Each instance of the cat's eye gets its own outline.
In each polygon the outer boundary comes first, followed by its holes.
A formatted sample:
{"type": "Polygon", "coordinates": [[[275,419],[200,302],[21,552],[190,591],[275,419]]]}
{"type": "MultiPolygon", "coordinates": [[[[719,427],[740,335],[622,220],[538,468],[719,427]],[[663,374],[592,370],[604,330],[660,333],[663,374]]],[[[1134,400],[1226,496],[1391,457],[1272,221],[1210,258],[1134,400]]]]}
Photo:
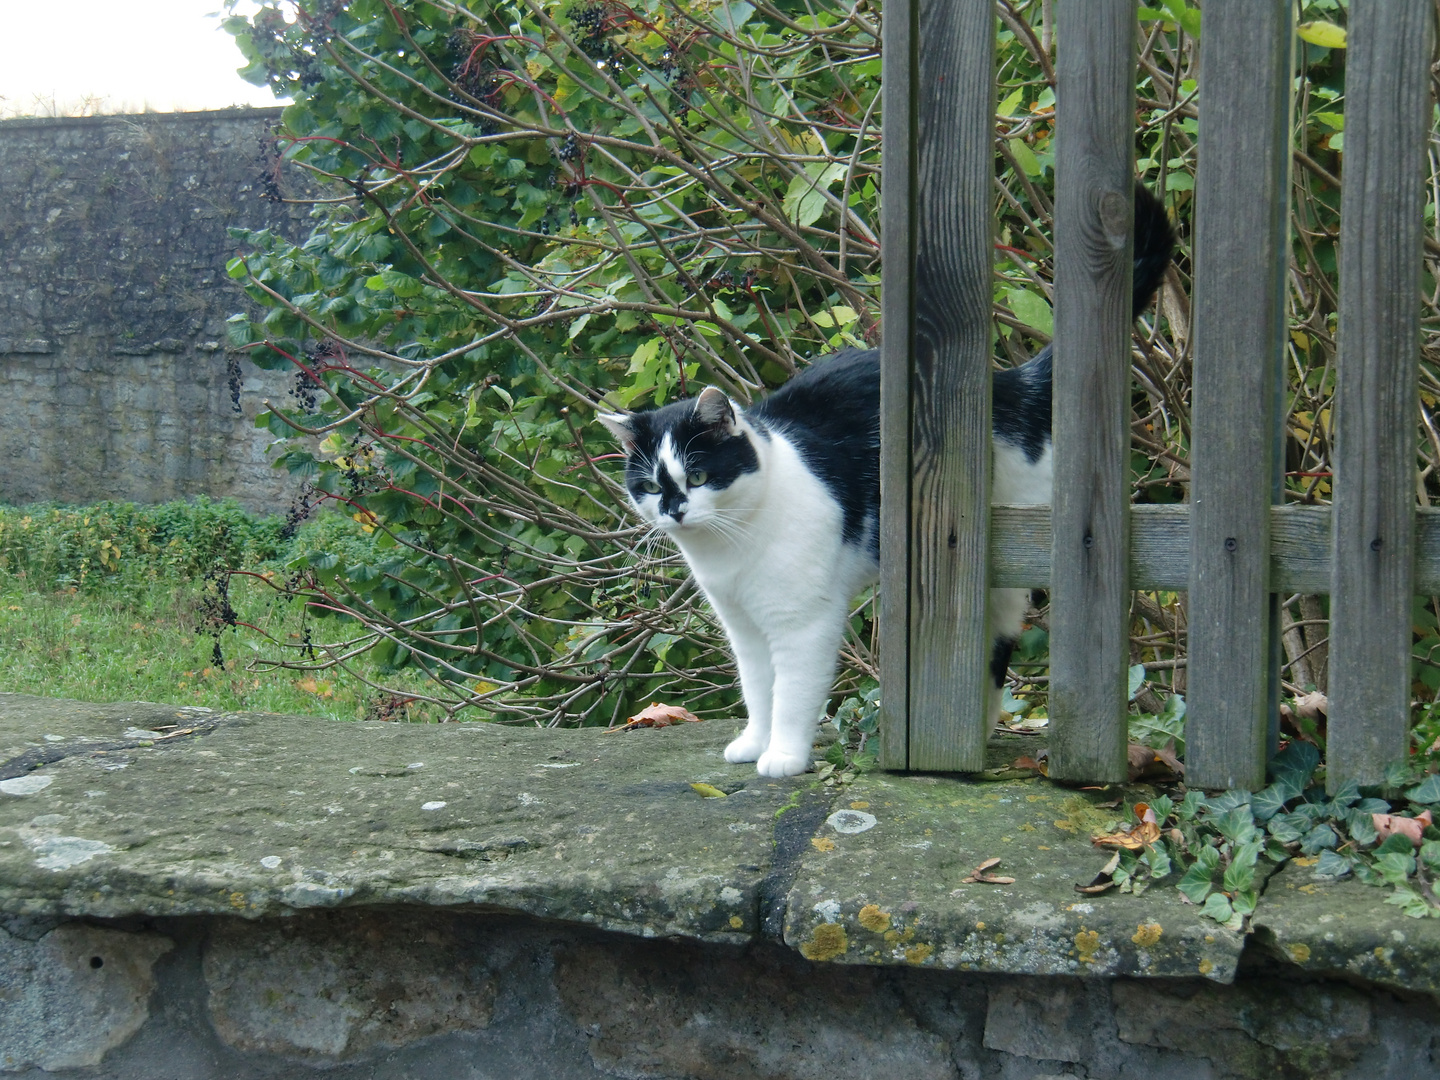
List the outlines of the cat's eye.
{"type": "Polygon", "coordinates": [[[687,474],[687,482],[689,486],[694,487],[704,486],[709,476],[706,472],[697,470],[687,474]]]}
{"type": "Polygon", "coordinates": [[[660,484],[653,480],[646,480],[641,483],[642,490],[650,494],[658,494],[661,490],[660,484]]]}

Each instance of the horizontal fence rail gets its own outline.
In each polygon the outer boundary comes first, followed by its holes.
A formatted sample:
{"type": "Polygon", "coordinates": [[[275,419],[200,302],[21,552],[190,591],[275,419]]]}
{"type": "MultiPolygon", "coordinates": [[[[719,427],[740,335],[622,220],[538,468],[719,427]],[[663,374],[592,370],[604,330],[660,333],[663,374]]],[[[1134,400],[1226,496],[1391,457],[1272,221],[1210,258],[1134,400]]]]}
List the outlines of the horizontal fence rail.
{"type": "MultiPolygon", "coordinates": [[[[1268,566],[1270,587],[1281,594],[1329,594],[1334,564],[1331,507],[1292,504],[1269,506],[1270,551],[1268,566]]],[[[1128,589],[1184,592],[1189,586],[1192,507],[1185,504],[1166,505],[1131,505],[1131,539],[1128,564],[1128,589]]],[[[990,577],[991,587],[1045,589],[1051,580],[1051,512],[1048,506],[996,506],[992,507],[990,577]]],[[[1440,507],[1415,510],[1414,588],[1415,594],[1440,595],[1440,507]]]]}
{"type": "Polygon", "coordinates": [[[1259,786],[1275,739],[1280,594],[1331,595],[1329,784],[1375,782],[1408,749],[1411,596],[1440,594],[1440,510],[1416,508],[1418,316],[1434,9],[1430,0],[1352,0],[1348,20],[1333,507],[1283,503],[1282,463],[1294,31],[1288,0],[1207,0],[1200,46],[1200,134],[1193,237],[1193,358],[1190,505],[1129,504],[1130,299],[1136,2],[1091,0],[1057,6],[1054,331],[1054,495],[1052,506],[989,506],[988,308],[990,292],[993,11],[983,0],[889,0],[885,28],[885,335],[882,351],[882,571],[879,622],[884,721],[881,762],[884,767],[970,771],[982,767],[989,722],[984,676],[989,657],[988,588],[1050,589],[1050,775],[1077,782],[1125,779],[1127,621],[1132,589],[1189,592],[1188,780],[1201,787],[1259,786]]]}

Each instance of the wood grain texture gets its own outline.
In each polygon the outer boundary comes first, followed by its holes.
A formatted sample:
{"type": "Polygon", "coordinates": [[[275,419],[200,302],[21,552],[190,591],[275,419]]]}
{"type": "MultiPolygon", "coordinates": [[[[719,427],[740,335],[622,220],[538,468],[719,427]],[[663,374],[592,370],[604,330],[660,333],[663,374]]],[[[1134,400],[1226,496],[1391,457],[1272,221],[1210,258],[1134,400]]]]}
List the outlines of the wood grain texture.
{"type": "Polygon", "coordinates": [[[883,120],[885,137],[882,146],[883,197],[881,211],[883,268],[882,327],[891,330],[882,337],[880,386],[881,474],[880,538],[881,572],[878,594],[878,663],[882,689],[879,762],[884,769],[906,769],[908,762],[910,442],[911,328],[913,321],[914,234],[913,157],[915,126],[913,84],[915,79],[914,26],[919,0],[889,0],[883,24],[883,120]]]}
{"type": "Polygon", "coordinates": [[[1186,782],[1207,788],[1258,788],[1264,784],[1266,748],[1272,709],[1271,667],[1270,510],[1281,463],[1275,456],[1275,402],[1285,360],[1284,292],[1288,250],[1292,30],[1289,0],[1211,0],[1206,4],[1200,63],[1200,124],[1194,222],[1193,355],[1186,759],[1186,782]]]}
{"type": "Polygon", "coordinates": [[[985,701],[991,643],[987,627],[990,458],[990,372],[989,333],[992,224],[990,203],[994,114],[993,9],[985,0],[915,0],[887,6],[885,52],[884,343],[882,347],[882,568],[880,625],[884,721],[881,764],[888,768],[971,771],[983,768],[988,726],[985,701]]]}
{"type": "Polygon", "coordinates": [[[1425,153],[1430,114],[1429,79],[1433,16],[1431,0],[1353,0],[1349,13],[1346,82],[1346,138],[1342,202],[1335,448],[1334,553],[1331,613],[1327,782],[1332,790],[1349,778],[1366,784],[1379,780],[1386,764],[1406,756],[1410,693],[1410,610],[1414,587],[1414,540],[1419,289],[1421,268],[1425,153]]]}
{"type": "Polygon", "coordinates": [[[1055,257],[1054,478],[1050,654],[1051,777],[1104,783],[1125,780],[1125,674],[1128,662],[1128,413],[1133,197],[1134,90],[1136,9],[1133,0],[1087,0],[1058,6],[1055,257]]]}
{"type": "Polygon", "coordinates": [[[924,0],[919,18],[916,210],[911,419],[909,682],[909,766],[913,769],[972,771],[982,769],[990,725],[986,707],[991,641],[987,625],[991,401],[990,323],[993,229],[991,206],[994,109],[994,13],[987,0],[924,0]]]}
{"type": "MultiPolygon", "coordinates": [[[[1271,563],[1269,573],[1271,587],[1280,593],[1325,594],[1330,589],[1332,560],[1331,508],[1321,506],[1270,506],[1271,563]]],[[[1190,532],[1190,507],[1186,505],[1136,505],[1131,507],[1130,589],[1182,591],[1188,587],[1190,532]]],[[[1051,512],[1047,506],[993,506],[992,511],[991,586],[998,588],[1050,588],[1051,512]]],[[[1415,590],[1418,595],[1440,595],[1440,508],[1417,509],[1415,524],[1415,590]]]]}

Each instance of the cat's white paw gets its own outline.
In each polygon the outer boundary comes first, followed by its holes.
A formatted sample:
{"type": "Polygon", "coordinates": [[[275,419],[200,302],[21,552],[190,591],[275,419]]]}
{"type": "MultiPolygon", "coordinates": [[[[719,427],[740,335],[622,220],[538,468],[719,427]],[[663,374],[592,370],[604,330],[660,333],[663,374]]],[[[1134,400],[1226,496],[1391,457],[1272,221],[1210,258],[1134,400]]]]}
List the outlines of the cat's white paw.
{"type": "Polygon", "coordinates": [[[775,778],[796,775],[804,772],[810,767],[811,761],[808,754],[796,754],[777,749],[770,749],[760,756],[757,762],[757,771],[760,775],[775,778]]]}
{"type": "Polygon", "coordinates": [[[765,751],[765,742],[747,731],[742,734],[727,745],[724,754],[725,759],[731,763],[741,763],[757,761],[765,751]]]}

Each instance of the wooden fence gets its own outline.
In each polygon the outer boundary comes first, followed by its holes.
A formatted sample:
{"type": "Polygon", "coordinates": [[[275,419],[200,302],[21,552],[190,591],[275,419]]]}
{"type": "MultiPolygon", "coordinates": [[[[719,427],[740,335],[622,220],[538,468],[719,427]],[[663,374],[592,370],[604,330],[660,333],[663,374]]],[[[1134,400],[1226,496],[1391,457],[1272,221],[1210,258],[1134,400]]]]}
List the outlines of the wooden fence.
{"type": "Polygon", "coordinates": [[[1412,595],[1440,591],[1440,511],[1418,510],[1415,496],[1420,277],[1433,22],[1432,0],[1351,0],[1348,19],[1333,506],[1282,505],[1285,333],[1294,34],[1289,0],[1205,0],[1200,47],[1200,126],[1193,240],[1192,502],[1175,507],[1129,504],[1130,294],[1137,23],[1135,0],[1062,0],[1057,10],[1054,331],[1054,497],[1052,508],[989,506],[995,15],[992,0],[886,0],[884,33],[884,248],[880,641],[884,723],[881,764],[890,769],[980,770],[989,728],[984,706],[991,646],[984,618],[989,587],[1041,587],[1050,589],[1050,775],[1075,782],[1125,779],[1129,602],[1132,589],[1189,590],[1187,780],[1198,787],[1259,787],[1276,733],[1280,592],[1330,593],[1329,782],[1373,781],[1408,749],[1412,595]]]}

